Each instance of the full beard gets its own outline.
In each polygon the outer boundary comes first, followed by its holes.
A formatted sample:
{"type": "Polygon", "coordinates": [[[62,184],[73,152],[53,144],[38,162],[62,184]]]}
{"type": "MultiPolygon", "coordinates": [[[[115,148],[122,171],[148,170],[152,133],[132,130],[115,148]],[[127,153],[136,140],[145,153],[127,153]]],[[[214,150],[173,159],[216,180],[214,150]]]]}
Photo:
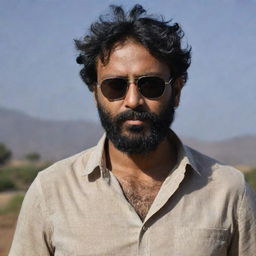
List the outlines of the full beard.
{"type": "Polygon", "coordinates": [[[158,115],[154,113],[150,112],[144,111],[140,108],[131,111],[131,109],[121,113],[114,117],[109,113],[98,101],[97,106],[101,123],[106,132],[106,136],[113,144],[117,149],[124,153],[129,154],[146,154],[155,150],[160,143],[166,136],[168,132],[169,128],[172,123],[175,115],[175,111],[172,100],[158,115]],[[124,128],[124,123],[128,120],[140,120],[144,122],[140,125],[129,125],[124,128]]]}

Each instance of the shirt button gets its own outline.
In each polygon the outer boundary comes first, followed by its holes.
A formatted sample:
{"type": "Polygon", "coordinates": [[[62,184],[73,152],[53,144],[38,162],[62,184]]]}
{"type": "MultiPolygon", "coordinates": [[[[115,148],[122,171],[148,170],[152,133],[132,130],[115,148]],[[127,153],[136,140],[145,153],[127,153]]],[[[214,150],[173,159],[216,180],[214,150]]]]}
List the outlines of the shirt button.
{"type": "Polygon", "coordinates": [[[148,229],[147,228],[146,226],[143,226],[142,229],[144,232],[148,229]]]}

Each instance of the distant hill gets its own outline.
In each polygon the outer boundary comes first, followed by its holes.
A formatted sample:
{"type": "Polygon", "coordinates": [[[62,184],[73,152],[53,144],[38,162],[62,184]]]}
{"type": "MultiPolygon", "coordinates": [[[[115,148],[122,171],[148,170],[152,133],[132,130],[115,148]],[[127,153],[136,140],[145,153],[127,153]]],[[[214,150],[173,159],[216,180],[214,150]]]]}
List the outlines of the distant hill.
{"type": "Polygon", "coordinates": [[[55,121],[38,119],[27,115],[22,112],[0,108],[0,141],[5,143],[12,151],[15,158],[22,159],[27,153],[36,152],[40,154],[43,160],[58,160],[79,152],[91,146],[93,146],[103,133],[102,129],[99,125],[84,121],[55,121]]]}
{"type": "Polygon", "coordinates": [[[250,166],[256,167],[256,135],[243,135],[245,136],[240,136],[220,141],[213,142],[203,141],[198,140],[189,138],[183,138],[183,142],[188,145],[191,146],[199,151],[216,159],[224,163],[233,165],[250,166]]]}
{"type": "MultiPolygon", "coordinates": [[[[101,125],[85,121],[59,121],[43,120],[32,117],[19,111],[10,110],[4,108],[0,108],[0,142],[4,142],[12,151],[15,158],[20,159],[24,157],[27,153],[36,152],[40,154],[43,160],[58,160],[76,153],[96,144],[103,132],[101,125]]],[[[208,155],[228,164],[237,165],[243,165],[256,166],[256,136],[242,136],[221,141],[213,142],[202,141],[191,138],[182,138],[184,143],[208,155]]]]}

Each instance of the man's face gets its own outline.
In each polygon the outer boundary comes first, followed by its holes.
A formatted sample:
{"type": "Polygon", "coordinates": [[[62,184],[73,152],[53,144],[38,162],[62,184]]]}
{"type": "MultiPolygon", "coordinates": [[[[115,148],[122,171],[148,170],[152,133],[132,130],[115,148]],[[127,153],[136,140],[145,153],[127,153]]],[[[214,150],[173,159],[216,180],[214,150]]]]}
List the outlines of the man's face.
{"type": "Polygon", "coordinates": [[[174,117],[174,113],[175,97],[172,97],[172,85],[167,85],[164,94],[160,97],[156,99],[149,99],[140,94],[136,84],[133,82],[135,78],[147,75],[154,75],[160,77],[166,81],[170,80],[170,72],[167,65],[159,61],[154,57],[142,45],[130,40],[122,44],[116,46],[111,53],[109,61],[105,66],[99,59],[97,65],[97,76],[99,85],[104,79],[116,77],[123,77],[127,78],[131,81],[126,94],[123,99],[112,101],[107,98],[103,95],[99,86],[95,87],[94,91],[97,104],[98,110],[102,125],[106,132],[108,139],[113,143],[116,148],[125,153],[132,154],[144,154],[155,150],[161,141],[166,137],[169,127],[172,122],[174,117]]]}

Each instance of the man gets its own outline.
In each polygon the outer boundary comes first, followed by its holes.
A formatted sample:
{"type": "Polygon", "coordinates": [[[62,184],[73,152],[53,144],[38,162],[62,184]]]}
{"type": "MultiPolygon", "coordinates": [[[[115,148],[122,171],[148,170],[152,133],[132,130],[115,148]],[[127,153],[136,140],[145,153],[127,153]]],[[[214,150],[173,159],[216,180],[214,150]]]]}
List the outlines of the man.
{"type": "Polygon", "coordinates": [[[242,174],[233,168],[222,164],[183,145],[179,139],[169,127],[173,120],[175,108],[179,105],[181,90],[187,78],[187,70],[190,64],[190,49],[181,49],[182,31],[178,24],[171,25],[167,22],[147,16],[141,5],[136,5],[127,15],[121,7],[113,6],[113,19],[102,18],[91,26],[91,33],[82,40],[77,40],[76,45],[81,54],[76,61],[83,66],[80,74],[94,95],[102,125],[106,133],[96,146],[72,157],[56,163],[39,174],[28,191],[21,210],[10,255],[81,255],[146,255],[203,256],[210,255],[219,256],[230,255],[249,256],[256,255],[256,207],[255,196],[246,183],[242,174]]]}

